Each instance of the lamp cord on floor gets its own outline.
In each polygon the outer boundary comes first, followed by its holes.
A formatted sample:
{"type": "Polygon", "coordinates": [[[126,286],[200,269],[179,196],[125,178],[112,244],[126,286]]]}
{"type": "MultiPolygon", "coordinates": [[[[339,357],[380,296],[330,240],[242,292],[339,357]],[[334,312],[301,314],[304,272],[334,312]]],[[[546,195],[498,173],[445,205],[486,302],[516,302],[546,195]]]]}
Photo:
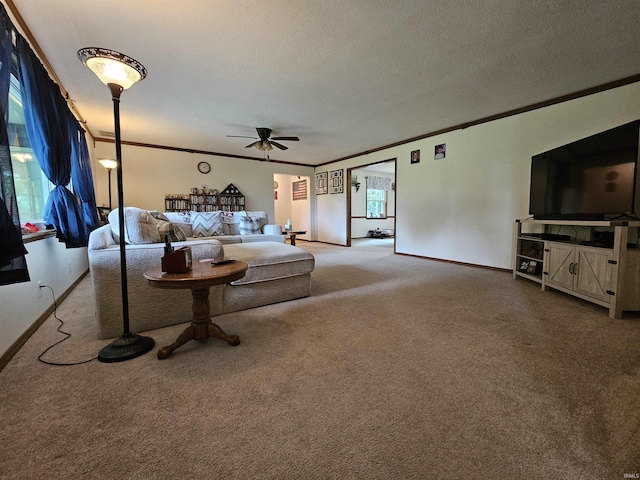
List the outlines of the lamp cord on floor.
{"type": "Polygon", "coordinates": [[[49,288],[51,291],[54,307],[53,315],[55,319],[59,321],[59,326],[57,327],[57,331],[65,336],[64,338],[56,342],[45,349],[38,357],[39,361],[48,365],[61,366],[69,366],[78,365],[90,362],[97,359],[97,356],[92,358],[91,359],[73,363],[60,363],[47,361],[41,358],[51,349],[71,337],[71,334],[61,330],[64,324],[63,320],[57,316],[57,303],[55,295],[53,288],[47,285],[40,285],[40,288],[49,288]]]}

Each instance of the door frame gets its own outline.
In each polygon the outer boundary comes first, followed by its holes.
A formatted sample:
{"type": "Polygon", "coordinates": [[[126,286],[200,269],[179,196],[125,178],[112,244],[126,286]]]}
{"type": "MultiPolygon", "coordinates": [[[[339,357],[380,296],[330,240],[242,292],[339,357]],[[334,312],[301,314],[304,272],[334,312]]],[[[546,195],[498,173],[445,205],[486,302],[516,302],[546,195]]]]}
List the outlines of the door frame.
{"type": "Polygon", "coordinates": [[[345,187],[347,188],[346,203],[346,246],[351,248],[352,244],[351,240],[352,206],[352,189],[351,185],[352,177],[352,170],[362,169],[372,165],[376,165],[382,163],[393,162],[394,168],[394,179],[395,187],[392,191],[394,202],[393,229],[394,227],[394,254],[396,251],[396,237],[397,199],[397,191],[398,187],[397,176],[397,157],[387,159],[353,167],[347,168],[346,177],[346,183],[345,187]]]}

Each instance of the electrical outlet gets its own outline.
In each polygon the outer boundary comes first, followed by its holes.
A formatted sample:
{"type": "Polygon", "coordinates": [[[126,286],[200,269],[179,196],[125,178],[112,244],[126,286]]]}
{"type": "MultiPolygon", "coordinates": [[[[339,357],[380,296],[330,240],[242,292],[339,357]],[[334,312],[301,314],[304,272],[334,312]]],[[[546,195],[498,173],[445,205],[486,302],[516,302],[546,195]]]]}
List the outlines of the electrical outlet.
{"type": "Polygon", "coordinates": [[[37,284],[38,291],[37,296],[39,298],[43,297],[42,296],[42,281],[38,281],[37,284]]]}
{"type": "Polygon", "coordinates": [[[68,273],[70,274],[72,269],[71,268],[71,263],[69,260],[68,265],[68,273]]]}

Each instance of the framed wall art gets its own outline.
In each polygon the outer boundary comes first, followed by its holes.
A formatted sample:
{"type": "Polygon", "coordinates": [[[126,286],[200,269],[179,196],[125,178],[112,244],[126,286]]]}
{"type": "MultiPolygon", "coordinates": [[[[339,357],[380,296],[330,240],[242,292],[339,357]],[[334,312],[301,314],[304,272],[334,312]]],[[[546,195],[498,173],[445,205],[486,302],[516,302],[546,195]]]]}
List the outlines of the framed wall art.
{"type": "Polygon", "coordinates": [[[330,179],[329,186],[330,194],[339,194],[343,193],[343,171],[341,168],[340,170],[330,171],[330,179]]]}
{"type": "Polygon", "coordinates": [[[328,172],[315,173],[316,191],[316,195],[327,194],[328,192],[328,172]]]}
{"type": "Polygon", "coordinates": [[[415,150],[411,152],[411,164],[415,164],[420,162],[420,150],[415,150]]]}

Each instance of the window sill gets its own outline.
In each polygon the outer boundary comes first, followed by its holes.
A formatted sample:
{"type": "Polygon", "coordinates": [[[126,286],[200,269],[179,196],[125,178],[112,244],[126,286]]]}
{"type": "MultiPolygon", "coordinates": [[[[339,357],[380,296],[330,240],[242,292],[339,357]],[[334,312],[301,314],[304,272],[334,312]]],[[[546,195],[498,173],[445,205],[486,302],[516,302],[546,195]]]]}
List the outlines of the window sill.
{"type": "Polygon", "coordinates": [[[29,243],[46,238],[51,237],[56,235],[56,230],[44,230],[40,231],[30,234],[22,235],[23,243],[25,244],[29,243]]]}

